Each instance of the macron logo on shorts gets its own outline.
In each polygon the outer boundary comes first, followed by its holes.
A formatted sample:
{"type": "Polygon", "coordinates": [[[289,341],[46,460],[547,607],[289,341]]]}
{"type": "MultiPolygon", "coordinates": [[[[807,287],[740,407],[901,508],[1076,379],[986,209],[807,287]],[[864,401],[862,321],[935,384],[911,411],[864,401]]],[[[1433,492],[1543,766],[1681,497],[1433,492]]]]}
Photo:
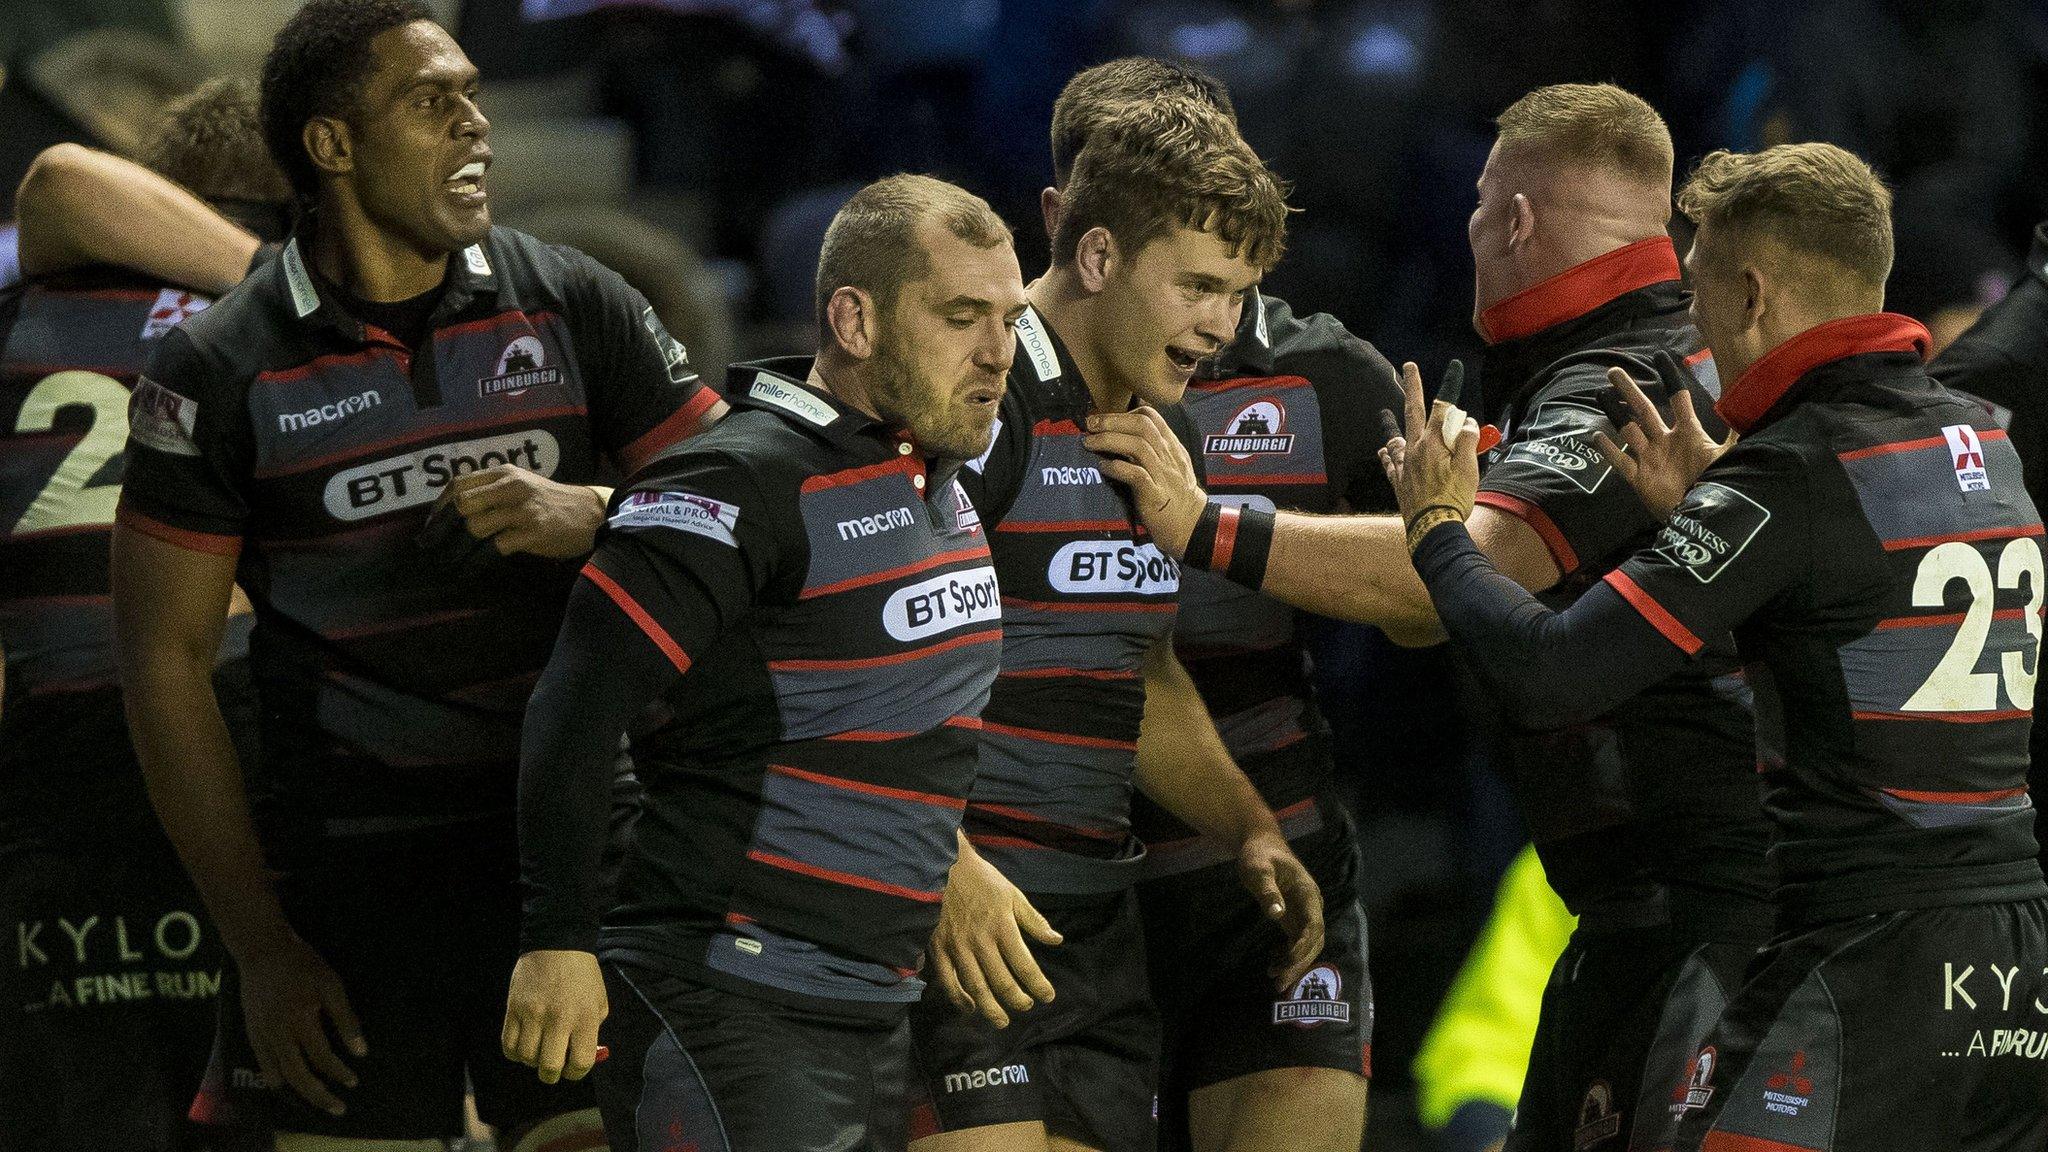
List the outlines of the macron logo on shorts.
{"type": "Polygon", "coordinates": [[[948,1073],[944,1079],[944,1090],[949,1094],[962,1091],[1029,1083],[1028,1068],[1020,1063],[964,1072],[948,1073]]]}

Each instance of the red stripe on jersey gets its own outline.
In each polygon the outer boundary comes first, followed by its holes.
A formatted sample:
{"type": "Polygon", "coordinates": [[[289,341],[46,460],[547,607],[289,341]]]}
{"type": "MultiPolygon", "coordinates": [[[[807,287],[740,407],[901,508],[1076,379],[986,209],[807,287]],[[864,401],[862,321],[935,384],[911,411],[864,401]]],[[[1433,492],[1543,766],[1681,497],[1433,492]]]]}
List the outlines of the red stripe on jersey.
{"type": "Polygon", "coordinates": [[[533,1152],[587,1152],[591,1150],[606,1147],[608,1143],[608,1136],[601,1128],[594,1131],[587,1130],[569,1133],[541,1144],[533,1152]]]}
{"type": "Polygon", "coordinates": [[[1126,520],[1065,520],[1043,521],[1013,521],[1007,520],[997,526],[998,532],[1091,532],[1100,531],[1115,532],[1129,529],[1133,526],[1126,520]]]}
{"type": "Polygon", "coordinates": [[[1135,752],[1137,742],[1046,731],[989,722],[984,719],[983,732],[1005,735],[1032,741],[1072,746],[1135,752]]]}
{"type": "Polygon", "coordinates": [[[118,674],[110,672],[82,678],[33,684],[24,691],[27,697],[37,697],[42,695],[91,691],[118,684],[118,674]]]}
{"type": "Polygon", "coordinates": [[[320,630],[319,635],[328,640],[348,640],[447,623],[483,615],[484,609],[468,608],[448,610],[412,617],[379,621],[333,630],[320,630]]]}
{"type": "MultiPolygon", "coordinates": [[[[1876,632],[1921,627],[1954,626],[1962,624],[1967,617],[1967,613],[1953,613],[1949,614],[1915,617],[1900,617],[1881,620],[1875,627],[1876,632]]],[[[2025,619],[2026,611],[2020,608],[1995,610],[1991,619],[2008,621],[2025,619]]],[[[2048,611],[2048,604],[2044,604],[2043,611],[2048,611]]]]}
{"type": "Polygon", "coordinates": [[[755,918],[738,912],[728,911],[724,918],[725,923],[732,925],[740,925],[757,923],[755,918]]]}
{"type": "Polygon", "coordinates": [[[401,359],[403,354],[386,347],[365,347],[358,351],[320,356],[295,367],[261,372],[254,378],[257,384],[284,384],[299,381],[326,369],[348,367],[383,359],[401,359]]]}
{"type": "Polygon", "coordinates": [[[588,410],[582,405],[568,405],[520,412],[511,412],[490,418],[413,431],[375,443],[353,447],[303,461],[295,461],[285,466],[256,469],[251,473],[256,478],[265,479],[298,474],[334,464],[363,458],[392,449],[416,445],[422,450],[433,447],[445,437],[493,428],[504,428],[508,433],[527,430],[527,425],[555,418],[584,416],[588,410]]]}
{"type": "Polygon", "coordinates": [[[1211,554],[1210,568],[1218,571],[1227,570],[1232,559],[1242,511],[1233,505],[1219,508],[1219,519],[1211,554]]]}
{"type": "Polygon", "coordinates": [[[134,509],[124,501],[117,508],[116,520],[125,527],[186,550],[222,556],[238,556],[243,542],[239,536],[198,532],[178,528],[162,523],[134,509]]]}
{"type": "Polygon", "coordinates": [[[1712,1131],[1707,1134],[1701,1147],[1702,1152],[1821,1152],[1819,1150],[1760,1137],[1723,1131],[1712,1131]]]}
{"type": "Polygon", "coordinates": [[[1035,423],[1032,430],[1034,436],[1082,436],[1082,430],[1074,419],[1041,419],[1035,423]]]}
{"type": "Polygon", "coordinates": [[[1685,365],[1689,367],[1695,366],[1707,360],[1712,358],[1713,354],[1710,348],[1703,348],[1683,358],[1685,365]]]}
{"type": "Polygon", "coordinates": [[[1064,824],[1033,813],[1027,810],[1004,805],[988,804],[976,802],[971,805],[975,810],[994,814],[1025,823],[1044,825],[1087,838],[1108,841],[1121,841],[1124,837],[1123,831],[1092,829],[1064,824]]]}
{"type": "Polygon", "coordinates": [[[1125,681],[1138,679],[1141,673],[1132,669],[1085,669],[1066,667],[1053,667],[1038,669],[1005,670],[998,673],[999,678],[1016,679],[1038,679],[1081,678],[1108,681],[1125,681]]]}
{"type": "Polygon", "coordinates": [[[1047,846],[1016,837],[986,834],[969,833],[967,838],[971,844],[980,847],[996,847],[1045,851],[1053,850],[1047,846]]]}
{"type": "MultiPolygon", "coordinates": [[[[909,739],[924,734],[919,732],[866,729],[855,730],[819,737],[824,740],[850,742],[884,742],[909,739]]],[[[977,717],[956,715],[948,718],[941,723],[941,727],[959,728],[976,731],[981,730],[981,720],[977,717]]]]}
{"type": "Polygon", "coordinates": [[[907,1142],[913,1142],[941,1133],[943,1129],[938,1119],[935,1106],[928,1101],[914,1104],[910,1110],[908,1125],[907,1142]]]}
{"type": "Polygon", "coordinates": [[[1310,383],[1306,378],[1295,376],[1281,376],[1268,378],[1246,377],[1211,381],[1191,382],[1190,387],[1195,390],[1207,393],[1218,393],[1226,391],[1248,389],[1260,389],[1276,391],[1309,387],[1310,383]]]}
{"type": "Polygon", "coordinates": [[[879,785],[826,775],[780,764],[770,764],[766,767],[771,772],[839,789],[957,810],[965,809],[965,799],[879,785]]]}
{"type": "Polygon", "coordinates": [[[662,450],[701,431],[704,418],[713,406],[720,402],[719,394],[707,387],[701,387],[678,410],[653,428],[619,450],[616,455],[619,465],[628,473],[636,472],[662,450]]]}
{"type": "Polygon", "coordinates": [[[1031,601],[1005,596],[1002,600],[1003,605],[1048,612],[1098,613],[1129,612],[1176,612],[1178,606],[1176,602],[1156,603],[1125,601],[1111,601],[1080,603],[1060,603],[1031,601]]]}
{"type": "Polygon", "coordinates": [[[1603,578],[1612,587],[1667,639],[1677,646],[1689,656],[1697,654],[1705,645],[1697,637],[1623,571],[1616,569],[1603,578]]]}
{"type": "Polygon", "coordinates": [[[802,672],[851,670],[893,666],[956,650],[970,645],[999,642],[1002,636],[1000,627],[955,636],[942,642],[914,650],[866,658],[834,659],[798,659],[769,661],[766,666],[773,672],[802,672]]]}
{"type": "Polygon", "coordinates": [[[1962,532],[1921,537],[1882,540],[1882,547],[1889,552],[1923,547],[1930,548],[1946,542],[1967,542],[2041,535],[2044,527],[2039,523],[2029,525],[1994,527],[1962,532]]]}
{"type": "MultiPolygon", "coordinates": [[[[1869,446],[1836,454],[1839,461],[1848,461],[1882,455],[1901,453],[1947,446],[1946,436],[1936,436],[1869,446]]],[[[1978,431],[1979,440],[2007,440],[2007,435],[2002,429],[1978,431]]]]}
{"type": "Polygon", "coordinates": [[[687,673],[691,665],[691,659],[667,631],[621,586],[592,562],[587,562],[579,573],[601,589],[626,614],[669,660],[679,673],[687,673]]]}
{"type": "Polygon", "coordinates": [[[799,595],[800,600],[810,599],[911,575],[951,563],[989,557],[987,546],[978,546],[974,548],[946,552],[912,563],[803,590],[799,595]]]}
{"type": "Polygon", "coordinates": [[[1568,575],[1579,569],[1580,561],[1568,539],[1543,509],[1537,504],[1499,491],[1481,490],[1475,497],[1475,503],[1491,507],[1521,520],[1534,530],[1542,540],[1563,575],[1568,575]]]}
{"type": "Polygon", "coordinates": [[[896,459],[883,462],[806,478],[801,484],[801,491],[808,493],[831,488],[858,484],[892,474],[915,475],[924,472],[921,463],[908,456],[901,456],[896,459]]]}
{"type": "Polygon", "coordinates": [[[1321,485],[1329,481],[1326,473],[1304,473],[1268,474],[1227,471],[1212,468],[1208,474],[1212,490],[1223,484],[1252,484],[1274,486],[1298,486],[1321,485]]]}
{"type": "Polygon", "coordinates": [[[942,898],[943,892],[925,892],[859,875],[821,867],[756,849],[747,852],[747,858],[755,862],[814,878],[889,895],[921,903],[937,904],[942,898]]]}
{"type": "Polygon", "coordinates": [[[1963,712],[1852,711],[1852,719],[1860,721],[1921,721],[1958,724],[1979,724],[2031,718],[2032,710],[2020,710],[1963,712]]]}
{"type": "Polygon", "coordinates": [[[556,314],[546,311],[526,312],[512,311],[481,319],[459,323],[438,329],[434,334],[438,338],[494,329],[517,327],[538,329],[547,321],[555,318],[556,314]]]}
{"type": "Polygon", "coordinates": [[[1989,803],[2025,795],[2028,790],[2026,785],[2008,789],[1979,792],[1924,791],[1884,788],[1879,790],[1887,795],[1904,800],[1923,803],[1963,805],[1989,803]]]}

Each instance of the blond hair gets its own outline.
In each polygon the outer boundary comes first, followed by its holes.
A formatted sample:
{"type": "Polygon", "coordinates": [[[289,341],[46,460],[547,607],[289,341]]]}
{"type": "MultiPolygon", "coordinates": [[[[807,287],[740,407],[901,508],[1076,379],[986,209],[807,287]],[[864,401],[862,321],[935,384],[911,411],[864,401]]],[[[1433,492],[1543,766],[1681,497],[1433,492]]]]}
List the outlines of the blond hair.
{"type": "Polygon", "coordinates": [[[1124,107],[1095,129],[1075,161],[1053,237],[1052,261],[1058,267],[1074,260],[1080,238],[1095,227],[1104,227],[1127,257],[1179,226],[1217,234],[1233,257],[1240,256],[1262,271],[1275,265],[1284,251],[1287,219],[1286,186],[1238,135],[1234,122],[1211,104],[1183,98],[1163,98],[1124,107]]]}
{"type": "Polygon", "coordinates": [[[1613,84],[1559,84],[1536,89],[1515,102],[1495,119],[1501,151],[1526,151],[1534,155],[1606,167],[1632,179],[1648,183],[1668,184],[1672,175],[1674,152],[1669,130],[1657,112],[1643,99],[1613,84]]]}
{"type": "Polygon", "coordinates": [[[1781,144],[1750,155],[1719,150],[1702,159],[1678,194],[1678,209],[1697,225],[1711,226],[1716,234],[1750,240],[1769,238],[1791,252],[1830,261],[1867,287],[1882,290],[1893,260],[1890,192],[1869,165],[1855,155],[1830,143],[1781,144]]]}
{"type": "Polygon", "coordinates": [[[815,309],[821,338],[828,336],[827,305],[838,288],[853,287],[867,292],[886,313],[904,286],[931,274],[931,257],[917,234],[926,221],[935,221],[951,235],[977,248],[987,249],[1011,242],[1010,228],[983,198],[955,185],[926,175],[898,174],[873,182],[857,192],[834,216],[822,243],[815,280],[815,309]]]}

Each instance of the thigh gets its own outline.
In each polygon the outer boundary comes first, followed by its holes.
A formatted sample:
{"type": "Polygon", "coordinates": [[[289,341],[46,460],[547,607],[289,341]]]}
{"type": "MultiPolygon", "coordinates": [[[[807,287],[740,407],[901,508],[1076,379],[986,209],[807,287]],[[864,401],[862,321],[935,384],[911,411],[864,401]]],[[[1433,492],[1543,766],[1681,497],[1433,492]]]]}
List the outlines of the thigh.
{"type": "Polygon", "coordinates": [[[187,1111],[201,1082],[211,1042],[223,950],[169,845],[158,843],[83,857],[38,853],[11,857],[0,869],[0,927],[14,939],[14,964],[0,967],[0,1146],[43,1149],[155,1149],[181,1146],[187,1111]]]}
{"type": "Polygon", "coordinates": [[[1358,1152],[1365,1128],[1369,1081],[1357,1072],[1301,1067],[1258,1072],[1196,1090],[1189,1102],[1191,1142],[1184,1147],[1200,1152],[1358,1152]]]}
{"type": "Polygon", "coordinates": [[[824,1019],[667,975],[608,962],[605,967],[612,1012],[601,1033],[614,1054],[595,1072],[600,1106],[614,1152],[662,1152],[681,1147],[707,1152],[857,1152],[901,1149],[904,1141],[902,1080],[908,1037],[905,1027],[824,1019]]]}
{"type": "Polygon", "coordinates": [[[1134,894],[1126,893],[1103,923],[1087,936],[1084,947],[1070,954],[1077,983],[1086,990],[1085,1010],[1057,1035],[1045,1037],[1038,1047],[1038,1063],[1045,1069],[1044,1116],[1048,1136],[1106,1152],[1150,1152],[1155,1147],[1160,1033],[1158,1016],[1150,999],[1143,957],[1143,931],[1134,894]]]}

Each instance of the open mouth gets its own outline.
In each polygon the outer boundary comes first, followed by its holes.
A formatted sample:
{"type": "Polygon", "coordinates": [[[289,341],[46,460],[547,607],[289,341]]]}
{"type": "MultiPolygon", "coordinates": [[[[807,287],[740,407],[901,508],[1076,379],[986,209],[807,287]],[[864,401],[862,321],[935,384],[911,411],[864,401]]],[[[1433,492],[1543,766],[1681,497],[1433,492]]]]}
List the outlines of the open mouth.
{"type": "Polygon", "coordinates": [[[1181,374],[1192,374],[1203,358],[1203,354],[1169,345],[1166,350],[1167,358],[1181,374]]]}
{"type": "Polygon", "coordinates": [[[444,181],[444,188],[460,197],[479,197],[484,191],[484,175],[487,165],[485,161],[479,160],[467,163],[444,181]]]}
{"type": "Polygon", "coordinates": [[[1005,390],[1000,387],[993,388],[972,388],[964,395],[968,403],[979,406],[992,406],[1000,402],[1005,390]]]}

